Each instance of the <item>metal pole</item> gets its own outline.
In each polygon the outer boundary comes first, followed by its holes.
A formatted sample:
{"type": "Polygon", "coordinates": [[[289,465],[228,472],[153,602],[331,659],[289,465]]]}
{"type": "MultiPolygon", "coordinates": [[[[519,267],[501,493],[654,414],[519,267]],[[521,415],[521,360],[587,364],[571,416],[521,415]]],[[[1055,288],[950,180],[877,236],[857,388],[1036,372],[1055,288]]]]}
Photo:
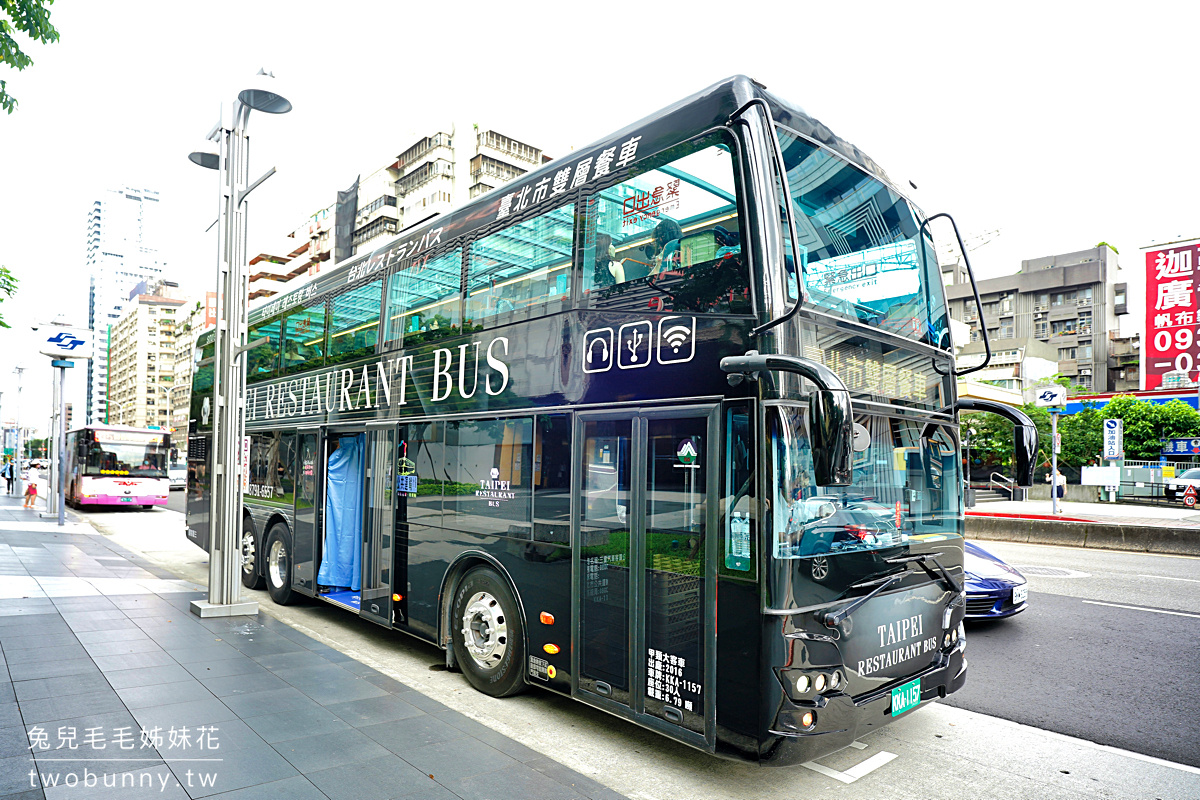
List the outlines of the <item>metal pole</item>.
{"type": "Polygon", "coordinates": [[[65,522],[65,384],[66,366],[59,366],[59,417],[57,446],[58,454],[57,494],[58,526],[64,526],[65,522]]]}
{"type": "MultiPolygon", "coordinates": [[[[59,400],[62,383],[54,373],[54,369],[52,367],[52,403],[48,431],[46,439],[48,447],[51,441],[58,442],[55,433],[57,429],[55,423],[60,403],[59,400]]],[[[47,476],[46,509],[44,516],[49,516],[56,505],[55,497],[56,477],[56,457],[51,453],[49,460],[50,465],[47,476]]]]}
{"type": "Polygon", "coordinates": [[[245,216],[237,201],[245,183],[248,138],[245,133],[245,121],[250,109],[237,101],[231,128],[221,126],[219,148],[221,184],[221,224],[218,228],[219,271],[218,276],[218,318],[215,333],[214,394],[216,402],[213,429],[213,486],[210,513],[209,595],[207,601],[192,601],[191,610],[200,617],[257,614],[257,602],[240,602],[240,554],[239,543],[243,502],[241,476],[238,468],[244,420],[243,391],[245,364],[240,348],[245,339],[247,294],[244,257],[245,216]]]}
{"type": "Polygon", "coordinates": [[[1052,452],[1051,465],[1051,487],[1052,513],[1057,514],[1058,512],[1057,490],[1058,484],[1057,456],[1058,452],[1058,443],[1057,422],[1058,410],[1053,407],[1050,411],[1052,422],[1052,437],[1051,448],[1052,452]]]}
{"type": "Polygon", "coordinates": [[[16,411],[15,414],[16,419],[15,466],[16,471],[15,486],[15,492],[18,497],[23,497],[23,477],[21,472],[22,464],[22,441],[20,423],[20,397],[22,389],[21,382],[23,375],[24,368],[18,366],[13,369],[17,374],[18,378],[16,411]]]}

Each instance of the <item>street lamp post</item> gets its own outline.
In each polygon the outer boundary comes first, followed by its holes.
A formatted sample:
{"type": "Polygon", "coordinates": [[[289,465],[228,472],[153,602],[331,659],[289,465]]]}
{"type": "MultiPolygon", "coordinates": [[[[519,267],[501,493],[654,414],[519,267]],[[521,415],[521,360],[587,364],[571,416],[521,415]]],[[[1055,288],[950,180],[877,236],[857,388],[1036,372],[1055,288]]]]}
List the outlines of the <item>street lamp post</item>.
{"type": "Polygon", "coordinates": [[[260,70],[251,87],[240,91],[233,104],[230,126],[220,120],[207,137],[217,142],[216,152],[209,146],[188,155],[195,164],[220,172],[220,211],[218,231],[218,315],[215,328],[213,454],[213,482],[209,518],[209,593],[207,601],[192,601],[191,611],[200,617],[257,614],[257,602],[241,602],[239,537],[243,505],[243,484],[238,470],[244,433],[244,398],[248,289],[246,269],[246,196],[275,172],[274,167],[257,180],[249,183],[248,162],[249,138],[246,130],[251,110],[275,114],[290,112],[292,105],[275,87],[273,75],[260,70]]]}
{"type": "Polygon", "coordinates": [[[17,397],[15,417],[16,421],[15,464],[16,473],[15,478],[15,492],[18,497],[24,496],[23,479],[21,471],[22,465],[22,441],[20,423],[20,397],[22,388],[21,383],[25,367],[16,366],[13,371],[17,376],[17,397]]]}

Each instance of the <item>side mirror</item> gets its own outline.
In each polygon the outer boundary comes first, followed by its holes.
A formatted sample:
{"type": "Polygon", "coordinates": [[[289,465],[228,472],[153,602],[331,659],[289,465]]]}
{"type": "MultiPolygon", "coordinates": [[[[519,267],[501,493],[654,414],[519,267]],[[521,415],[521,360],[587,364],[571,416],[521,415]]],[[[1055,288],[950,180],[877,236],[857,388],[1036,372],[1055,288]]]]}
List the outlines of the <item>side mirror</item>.
{"type": "Polygon", "coordinates": [[[1014,480],[1019,487],[1032,487],[1038,444],[1038,436],[1036,427],[1029,425],[1014,425],[1014,464],[1015,470],[1014,480]]]}
{"type": "Polygon", "coordinates": [[[816,486],[849,486],[852,482],[853,441],[854,437],[852,407],[849,392],[841,390],[819,390],[810,395],[810,429],[815,482],[816,486]]]}

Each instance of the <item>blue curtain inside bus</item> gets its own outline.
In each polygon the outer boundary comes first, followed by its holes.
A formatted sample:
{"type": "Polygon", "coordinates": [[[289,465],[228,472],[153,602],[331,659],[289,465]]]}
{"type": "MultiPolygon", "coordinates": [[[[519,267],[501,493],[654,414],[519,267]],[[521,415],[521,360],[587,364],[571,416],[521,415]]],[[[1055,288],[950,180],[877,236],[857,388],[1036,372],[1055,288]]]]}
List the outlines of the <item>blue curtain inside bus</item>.
{"type": "Polygon", "coordinates": [[[362,435],[340,438],[338,449],[328,458],[327,473],[324,546],[318,577],[318,585],[333,587],[349,587],[353,592],[360,589],[364,477],[364,444],[362,435]]]}

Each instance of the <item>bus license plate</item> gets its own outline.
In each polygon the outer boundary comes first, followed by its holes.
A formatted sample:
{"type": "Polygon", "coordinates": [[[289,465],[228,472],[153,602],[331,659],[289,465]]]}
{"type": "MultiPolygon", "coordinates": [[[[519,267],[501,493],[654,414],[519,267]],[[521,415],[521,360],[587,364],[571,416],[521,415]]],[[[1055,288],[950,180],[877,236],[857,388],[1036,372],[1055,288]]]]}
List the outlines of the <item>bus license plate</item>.
{"type": "Polygon", "coordinates": [[[921,682],[919,678],[891,690],[891,716],[897,717],[920,704],[921,693],[921,682]]]}
{"type": "Polygon", "coordinates": [[[1012,599],[1013,605],[1018,605],[1027,601],[1028,588],[1026,584],[1021,585],[1015,586],[1014,585],[1012,599]]]}
{"type": "Polygon", "coordinates": [[[118,499],[120,502],[129,503],[133,502],[133,498],[129,497],[123,497],[118,499]]]}

